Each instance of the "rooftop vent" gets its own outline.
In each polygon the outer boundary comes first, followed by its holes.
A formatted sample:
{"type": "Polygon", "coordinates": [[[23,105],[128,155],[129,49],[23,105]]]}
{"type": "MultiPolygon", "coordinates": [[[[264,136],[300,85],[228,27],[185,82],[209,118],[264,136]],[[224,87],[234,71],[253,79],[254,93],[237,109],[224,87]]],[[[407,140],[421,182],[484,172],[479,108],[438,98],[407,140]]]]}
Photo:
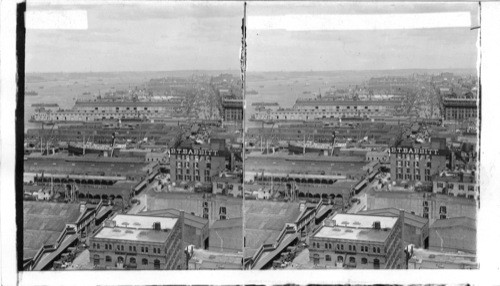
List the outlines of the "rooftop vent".
{"type": "Polygon", "coordinates": [[[113,229],[113,232],[121,232],[121,230],[119,229],[113,229]]]}
{"type": "Polygon", "coordinates": [[[161,230],[161,223],[159,222],[154,222],[153,225],[153,229],[155,230],[159,230],[157,231],[161,230]]]}
{"type": "Polygon", "coordinates": [[[348,229],[346,229],[345,232],[352,233],[353,231],[354,230],[348,229]]]}
{"type": "Polygon", "coordinates": [[[125,233],[132,233],[134,232],[130,230],[126,230],[125,233]]]}
{"type": "Polygon", "coordinates": [[[352,224],[355,225],[361,225],[361,223],[357,221],[356,221],[352,224]]]}

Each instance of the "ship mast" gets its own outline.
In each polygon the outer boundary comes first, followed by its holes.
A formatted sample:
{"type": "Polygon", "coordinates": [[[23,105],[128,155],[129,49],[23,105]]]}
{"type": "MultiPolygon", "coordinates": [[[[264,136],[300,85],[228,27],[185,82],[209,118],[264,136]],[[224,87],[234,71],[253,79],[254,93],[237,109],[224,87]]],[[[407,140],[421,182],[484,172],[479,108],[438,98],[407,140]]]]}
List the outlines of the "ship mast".
{"type": "Polygon", "coordinates": [[[305,134],[304,133],[303,147],[303,154],[305,154],[306,148],[305,134]]]}

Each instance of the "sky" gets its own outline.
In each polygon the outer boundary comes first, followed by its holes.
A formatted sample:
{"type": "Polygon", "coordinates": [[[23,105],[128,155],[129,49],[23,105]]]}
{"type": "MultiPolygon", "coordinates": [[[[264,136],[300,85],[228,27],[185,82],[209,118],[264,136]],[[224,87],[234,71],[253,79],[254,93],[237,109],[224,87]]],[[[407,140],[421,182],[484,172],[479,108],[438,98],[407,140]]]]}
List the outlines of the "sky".
{"type": "Polygon", "coordinates": [[[332,30],[294,31],[279,29],[252,29],[252,17],[294,15],[336,15],[408,13],[470,12],[471,27],[478,26],[478,3],[440,3],[436,4],[422,3],[308,3],[250,3],[247,10],[248,22],[247,42],[248,50],[247,70],[251,72],[264,71],[297,71],[356,70],[419,69],[476,69],[478,30],[472,30],[468,27],[392,30],[332,30]]]}
{"type": "Polygon", "coordinates": [[[26,33],[26,72],[65,72],[160,71],[183,70],[240,70],[241,25],[243,14],[243,3],[207,3],[191,2],[175,3],[155,2],[157,3],[90,5],[71,6],[65,5],[28,5],[27,11],[50,10],[87,10],[88,30],[48,30],[28,29],[26,33]]]}

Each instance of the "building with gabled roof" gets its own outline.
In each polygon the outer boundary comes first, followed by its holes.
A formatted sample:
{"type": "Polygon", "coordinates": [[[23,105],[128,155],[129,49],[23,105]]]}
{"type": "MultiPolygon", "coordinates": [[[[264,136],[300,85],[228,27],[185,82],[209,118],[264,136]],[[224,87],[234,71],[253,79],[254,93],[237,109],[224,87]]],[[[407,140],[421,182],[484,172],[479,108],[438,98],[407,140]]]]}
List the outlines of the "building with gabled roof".
{"type": "Polygon", "coordinates": [[[476,252],[477,235],[476,224],[476,220],[468,217],[457,217],[437,220],[429,227],[429,249],[432,250],[446,252],[462,252],[475,254],[476,252]]]}

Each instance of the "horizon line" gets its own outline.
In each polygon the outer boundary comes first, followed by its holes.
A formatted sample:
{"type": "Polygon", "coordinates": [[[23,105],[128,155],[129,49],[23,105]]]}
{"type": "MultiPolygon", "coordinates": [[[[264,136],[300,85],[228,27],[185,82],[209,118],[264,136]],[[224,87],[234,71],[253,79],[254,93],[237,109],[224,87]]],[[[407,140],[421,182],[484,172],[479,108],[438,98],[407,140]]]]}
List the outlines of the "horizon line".
{"type": "MultiPolygon", "coordinates": [[[[25,74],[59,74],[66,73],[70,74],[81,73],[148,73],[175,72],[239,72],[239,69],[181,69],[177,70],[151,70],[129,71],[35,71],[25,72],[25,74]]],[[[343,69],[321,70],[267,70],[245,71],[248,73],[268,73],[291,72],[341,72],[352,71],[356,72],[377,71],[398,71],[421,70],[477,70],[477,67],[456,67],[452,68],[406,68],[384,69],[343,69]]]]}

